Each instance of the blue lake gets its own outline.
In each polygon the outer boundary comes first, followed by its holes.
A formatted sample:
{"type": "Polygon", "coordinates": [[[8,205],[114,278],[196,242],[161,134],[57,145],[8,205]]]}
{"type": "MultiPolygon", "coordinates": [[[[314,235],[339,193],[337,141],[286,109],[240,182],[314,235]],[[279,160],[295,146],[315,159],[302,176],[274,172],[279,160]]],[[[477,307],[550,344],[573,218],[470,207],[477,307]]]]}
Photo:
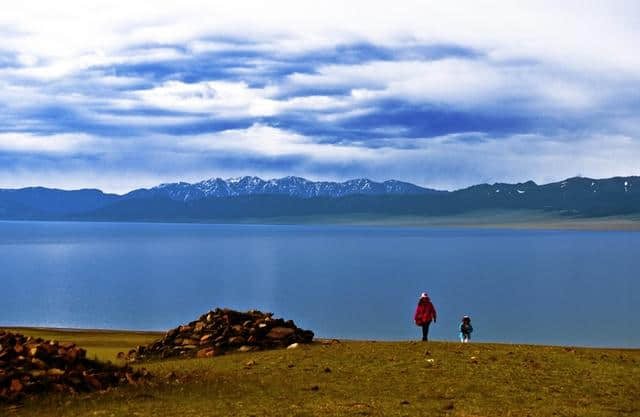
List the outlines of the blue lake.
{"type": "Polygon", "coordinates": [[[420,338],[420,332],[411,319],[420,291],[429,291],[440,318],[430,331],[433,339],[455,340],[460,316],[470,314],[474,327],[474,340],[485,341],[632,347],[640,347],[639,302],[640,233],[618,232],[314,226],[29,222],[0,222],[0,326],[15,325],[131,329],[166,329],[191,320],[217,306],[244,310],[255,308],[273,312],[278,316],[294,319],[299,326],[314,330],[319,337],[392,340],[420,338]]]}

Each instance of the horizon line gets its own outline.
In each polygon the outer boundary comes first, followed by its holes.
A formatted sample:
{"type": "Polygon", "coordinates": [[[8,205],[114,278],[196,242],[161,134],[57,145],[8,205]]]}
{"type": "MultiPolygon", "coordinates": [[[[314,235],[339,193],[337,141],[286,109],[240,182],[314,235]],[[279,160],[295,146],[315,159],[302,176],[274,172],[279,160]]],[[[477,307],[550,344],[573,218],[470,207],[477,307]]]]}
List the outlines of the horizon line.
{"type": "Polygon", "coordinates": [[[17,188],[0,188],[0,191],[17,191],[31,189],[43,189],[68,192],[81,191],[98,191],[106,195],[124,196],[134,191],[141,190],[148,190],[164,186],[178,184],[194,185],[208,181],[217,180],[228,182],[235,180],[239,181],[246,178],[256,178],[264,182],[276,181],[291,178],[301,179],[313,183],[322,183],[345,184],[352,181],[363,180],[372,182],[378,184],[383,184],[387,182],[398,182],[407,184],[427,190],[442,192],[453,192],[462,190],[477,186],[484,185],[494,186],[502,184],[507,185],[515,185],[531,183],[537,186],[543,186],[567,181],[577,179],[583,179],[596,181],[611,180],[629,178],[638,178],[638,175],[618,176],[599,178],[578,175],[571,177],[554,181],[539,184],[533,180],[513,183],[505,182],[481,182],[472,184],[464,187],[453,189],[438,189],[420,185],[411,182],[395,179],[389,179],[381,181],[377,181],[364,177],[354,178],[342,181],[334,181],[320,180],[316,181],[294,175],[290,175],[278,178],[263,179],[262,177],[251,175],[232,177],[225,179],[221,177],[212,177],[191,183],[186,181],[168,182],[158,184],[148,188],[143,187],[135,188],[123,193],[106,192],[99,188],[78,188],[68,189],[36,185],[17,188]]]}

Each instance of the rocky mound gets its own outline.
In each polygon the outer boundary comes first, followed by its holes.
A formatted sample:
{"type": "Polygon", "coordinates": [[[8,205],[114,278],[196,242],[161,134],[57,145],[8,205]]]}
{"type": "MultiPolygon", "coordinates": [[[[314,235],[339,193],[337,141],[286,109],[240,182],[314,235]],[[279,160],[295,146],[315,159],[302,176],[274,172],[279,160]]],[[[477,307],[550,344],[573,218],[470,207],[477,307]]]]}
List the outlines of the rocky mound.
{"type": "Polygon", "coordinates": [[[86,392],[104,389],[122,383],[135,383],[150,375],[144,370],[134,372],[130,367],[120,367],[107,363],[103,363],[86,358],[86,351],[69,342],[62,343],[29,337],[0,330],[0,402],[17,400],[26,395],[44,392],[86,392]]]}
{"type": "Polygon", "coordinates": [[[253,310],[246,312],[240,312],[228,309],[216,309],[203,315],[197,320],[168,331],[164,337],[146,346],[139,346],[125,355],[131,361],[153,358],[163,358],[179,356],[192,357],[212,357],[232,350],[241,351],[247,351],[288,346],[295,343],[309,343],[313,340],[314,334],[311,330],[303,330],[297,327],[292,320],[286,320],[279,318],[272,318],[273,314],[253,310]]]}

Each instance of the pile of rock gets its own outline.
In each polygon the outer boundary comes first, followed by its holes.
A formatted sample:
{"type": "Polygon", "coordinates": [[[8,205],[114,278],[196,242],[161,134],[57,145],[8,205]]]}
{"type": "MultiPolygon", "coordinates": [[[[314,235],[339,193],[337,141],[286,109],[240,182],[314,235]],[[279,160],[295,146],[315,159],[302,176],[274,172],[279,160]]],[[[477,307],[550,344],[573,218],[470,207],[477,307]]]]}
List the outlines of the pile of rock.
{"type": "Polygon", "coordinates": [[[58,342],[29,337],[0,330],[0,402],[17,400],[26,395],[44,392],[86,392],[104,389],[122,383],[137,383],[150,375],[145,370],[133,371],[129,366],[121,367],[103,363],[86,358],[86,351],[69,342],[58,342]]]}
{"type": "Polygon", "coordinates": [[[164,337],[146,346],[139,346],[123,356],[133,361],[151,358],[163,358],[179,356],[194,357],[212,357],[232,350],[241,351],[247,351],[279,347],[286,347],[296,343],[311,343],[315,334],[311,331],[298,328],[292,320],[273,318],[273,314],[253,310],[246,312],[240,312],[228,309],[217,309],[202,315],[199,319],[188,324],[180,326],[167,332],[164,337]]]}

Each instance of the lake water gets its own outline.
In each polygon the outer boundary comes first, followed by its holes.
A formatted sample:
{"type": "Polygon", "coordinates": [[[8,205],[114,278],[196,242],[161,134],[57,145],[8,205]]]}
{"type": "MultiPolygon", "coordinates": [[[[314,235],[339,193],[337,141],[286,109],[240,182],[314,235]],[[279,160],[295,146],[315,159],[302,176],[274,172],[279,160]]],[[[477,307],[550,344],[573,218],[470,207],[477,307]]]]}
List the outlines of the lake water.
{"type": "Polygon", "coordinates": [[[243,310],[255,308],[273,312],[278,316],[294,319],[299,326],[314,330],[319,337],[391,340],[419,338],[420,331],[411,320],[419,292],[429,291],[440,316],[430,333],[434,339],[455,340],[460,316],[471,314],[475,341],[487,341],[632,347],[640,346],[639,301],[640,233],[627,232],[510,230],[309,226],[29,222],[0,222],[0,325],[15,325],[131,329],[166,329],[194,319],[217,305],[243,310]]]}

